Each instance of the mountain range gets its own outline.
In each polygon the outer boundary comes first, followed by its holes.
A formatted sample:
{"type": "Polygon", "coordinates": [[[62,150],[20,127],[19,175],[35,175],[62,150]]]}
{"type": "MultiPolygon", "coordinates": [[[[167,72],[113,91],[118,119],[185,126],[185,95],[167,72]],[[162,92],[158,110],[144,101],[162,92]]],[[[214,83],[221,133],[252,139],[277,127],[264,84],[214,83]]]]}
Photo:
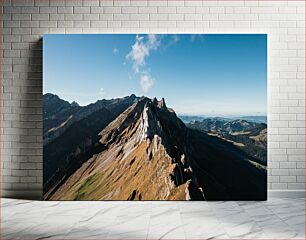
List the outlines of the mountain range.
{"type": "Polygon", "coordinates": [[[262,123],[268,124],[267,123],[267,116],[237,116],[219,117],[212,117],[204,116],[198,115],[200,116],[194,115],[180,115],[178,116],[184,123],[188,123],[196,121],[201,121],[206,119],[223,120],[229,121],[236,120],[245,120],[249,122],[262,123]]]}
{"type": "Polygon", "coordinates": [[[59,200],[265,200],[267,196],[266,186],[267,174],[264,161],[252,151],[246,150],[235,141],[224,137],[233,137],[247,134],[249,139],[254,139],[260,143],[264,144],[264,126],[259,126],[253,123],[245,122],[214,124],[199,122],[194,122],[186,125],[176,114],[173,109],[168,108],[163,97],[159,102],[156,98],[138,97],[134,95],[122,98],[107,100],[101,100],[82,108],[76,102],[70,103],[53,94],[45,94],[43,98],[44,108],[44,199],[59,200]]]}
{"type": "Polygon", "coordinates": [[[255,159],[255,161],[263,167],[266,168],[267,164],[267,124],[263,123],[249,122],[249,121],[238,119],[240,120],[225,120],[221,118],[209,118],[201,121],[194,121],[187,124],[188,128],[196,129],[212,136],[215,136],[233,143],[239,148],[244,151],[255,159]]]}

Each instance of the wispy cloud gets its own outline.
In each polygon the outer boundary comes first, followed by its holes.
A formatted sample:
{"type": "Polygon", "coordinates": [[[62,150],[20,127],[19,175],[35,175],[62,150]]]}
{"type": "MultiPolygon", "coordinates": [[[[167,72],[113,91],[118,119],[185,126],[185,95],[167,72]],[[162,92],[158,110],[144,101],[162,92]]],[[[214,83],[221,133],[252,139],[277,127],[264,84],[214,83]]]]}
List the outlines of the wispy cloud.
{"type": "Polygon", "coordinates": [[[161,43],[161,39],[158,35],[150,34],[151,35],[143,36],[136,36],[135,43],[132,45],[131,50],[126,56],[128,60],[132,61],[133,66],[134,74],[139,76],[139,83],[141,88],[144,93],[147,93],[153,86],[155,82],[155,80],[151,75],[148,70],[146,64],[146,60],[150,55],[152,51],[155,51],[160,47],[161,43]]]}
{"type": "Polygon", "coordinates": [[[161,37],[162,41],[163,39],[163,43],[160,47],[160,50],[162,54],[166,52],[168,48],[169,48],[177,44],[178,44],[181,39],[182,38],[178,35],[176,34],[172,34],[174,35],[171,35],[167,38],[163,38],[161,37]]]}
{"type": "Polygon", "coordinates": [[[160,49],[162,51],[173,45],[175,45],[180,39],[179,35],[172,35],[167,41],[161,38],[163,36],[152,34],[141,36],[137,35],[129,53],[126,55],[126,59],[131,61],[133,66],[134,75],[139,76],[139,83],[141,88],[144,93],[147,93],[153,86],[156,81],[154,77],[151,74],[147,64],[147,59],[150,57],[151,53],[160,49]],[[163,40],[163,44],[161,44],[162,42],[163,40]]]}
{"type": "Polygon", "coordinates": [[[160,40],[158,36],[153,34],[150,34],[145,37],[141,36],[136,36],[135,42],[132,47],[131,51],[127,54],[126,58],[132,61],[133,62],[133,66],[135,73],[139,73],[141,67],[144,67],[146,64],[146,58],[149,57],[151,52],[155,50],[157,50],[160,45],[160,40]]]}
{"type": "Polygon", "coordinates": [[[145,73],[140,76],[140,85],[143,92],[146,93],[149,91],[154,84],[155,80],[149,73],[145,73]]]}

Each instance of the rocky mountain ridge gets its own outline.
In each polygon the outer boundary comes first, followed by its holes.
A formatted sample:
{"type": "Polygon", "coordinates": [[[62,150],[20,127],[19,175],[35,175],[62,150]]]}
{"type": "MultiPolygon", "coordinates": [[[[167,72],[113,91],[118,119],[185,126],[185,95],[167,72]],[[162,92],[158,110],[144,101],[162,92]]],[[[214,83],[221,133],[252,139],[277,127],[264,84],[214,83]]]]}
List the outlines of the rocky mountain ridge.
{"type": "Polygon", "coordinates": [[[173,110],[167,107],[164,99],[159,100],[142,97],[129,106],[111,122],[101,130],[95,141],[90,144],[94,148],[90,154],[80,151],[74,155],[74,159],[82,159],[81,164],[75,167],[66,166],[65,172],[70,169],[75,169],[60,178],[54,176],[52,183],[45,190],[45,199],[69,199],[88,200],[92,199],[117,200],[192,200],[251,199],[258,198],[263,200],[266,196],[266,189],[259,184],[266,182],[266,173],[264,169],[260,169],[250,163],[251,157],[228,142],[192,129],[187,128],[183,122],[178,118],[173,110]],[[232,168],[231,172],[224,171],[232,168]]]}

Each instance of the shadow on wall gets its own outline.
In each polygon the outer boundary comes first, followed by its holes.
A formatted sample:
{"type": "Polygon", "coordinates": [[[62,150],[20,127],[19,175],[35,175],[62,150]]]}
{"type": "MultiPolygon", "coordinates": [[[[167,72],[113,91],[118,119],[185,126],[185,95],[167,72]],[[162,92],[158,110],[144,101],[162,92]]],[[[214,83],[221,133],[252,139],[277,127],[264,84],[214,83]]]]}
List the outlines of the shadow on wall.
{"type": "Polygon", "coordinates": [[[20,107],[19,111],[20,117],[19,128],[23,130],[19,133],[20,141],[14,143],[19,150],[19,155],[11,158],[20,163],[20,170],[28,170],[27,177],[20,177],[21,183],[18,188],[9,189],[9,194],[3,194],[9,197],[36,200],[42,199],[43,194],[42,190],[43,158],[43,151],[42,126],[43,122],[42,113],[42,82],[43,78],[42,71],[43,68],[42,63],[42,53],[43,39],[41,38],[37,41],[29,44],[28,61],[24,69],[20,70],[20,78],[17,80],[20,82],[15,84],[20,86],[20,94],[18,99],[20,100],[20,107]]]}

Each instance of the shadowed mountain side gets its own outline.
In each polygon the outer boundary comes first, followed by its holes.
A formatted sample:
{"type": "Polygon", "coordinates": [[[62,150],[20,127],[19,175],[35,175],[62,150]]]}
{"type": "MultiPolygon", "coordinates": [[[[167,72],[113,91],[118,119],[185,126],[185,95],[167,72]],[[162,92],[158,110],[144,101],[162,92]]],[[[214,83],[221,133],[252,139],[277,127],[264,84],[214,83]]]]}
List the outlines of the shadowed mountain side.
{"type": "Polygon", "coordinates": [[[43,134],[45,135],[47,132],[49,130],[60,125],[60,124],[64,122],[72,115],[81,109],[80,105],[75,104],[71,104],[68,102],[59,98],[58,96],[50,93],[48,93],[43,95],[43,117],[44,121],[43,128],[43,134]]]}
{"type": "Polygon", "coordinates": [[[251,157],[231,143],[213,136],[208,135],[196,130],[190,130],[189,146],[188,151],[192,152],[193,159],[192,163],[196,165],[192,169],[197,173],[199,184],[205,186],[204,193],[208,200],[265,200],[267,196],[267,178],[265,169],[254,166],[249,160],[255,160],[251,157]]]}
{"type": "MultiPolygon", "coordinates": [[[[85,161],[84,156],[91,153],[89,152],[98,146],[97,144],[99,139],[98,133],[108,124],[112,121],[132,104],[136,100],[136,96],[132,95],[128,97],[120,99],[107,100],[108,104],[103,104],[107,107],[102,107],[101,104],[104,100],[98,101],[95,107],[93,103],[83,108],[81,112],[79,108],[73,115],[77,116],[85,112],[87,117],[78,117],[63,131],[60,130],[61,125],[57,128],[59,133],[57,137],[47,142],[44,146],[44,193],[52,186],[58,182],[58,180],[68,176],[73,173],[70,169],[77,169],[85,161]],[[73,167],[70,166],[72,162],[73,167]]],[[[57,117],[61,116],[60,115],[58,110],[57,117]]]]}
{"type": "MultiPolygon", "coordinates": [[[[87,118],[75,123],[64,133],[60,136],[54,141],[44,147],[44,188],[47,189],[51,186],[57,183],[58,179],[60,179],[70,173],[71,171],[67,171],[72,165],[80,167],[83,161],[77,163],[76,159],[80,159],[87,160],[79,156],[93,148],[99,140],[97,133],[111,121],[116,117],[106,109],[103,109],[99,111],[94,113],[87,118]]],[[[77,169],[75,166],[73,169],[77,169]]]]}
{"type": "MultiPolygon", "coordinates": [[[[199,131],[188,129],[172,110],[167,107],[164,100],[141,98],[120,115],[101,131],[99,143],[94,146],[102,146],[101,151],[89,156],[77,170],[73,170],[73,174],[64,178],[56,178],[53,185],[45,195],[45,199],[62,200],[147,200],[262,200],[266,199],[266,171],[253,165],[249,162],[252,158],[231,143],[216,137],[211,136],[199,131]]],[[[75,159],[82,158],[76,154],[75,159]]]]}

